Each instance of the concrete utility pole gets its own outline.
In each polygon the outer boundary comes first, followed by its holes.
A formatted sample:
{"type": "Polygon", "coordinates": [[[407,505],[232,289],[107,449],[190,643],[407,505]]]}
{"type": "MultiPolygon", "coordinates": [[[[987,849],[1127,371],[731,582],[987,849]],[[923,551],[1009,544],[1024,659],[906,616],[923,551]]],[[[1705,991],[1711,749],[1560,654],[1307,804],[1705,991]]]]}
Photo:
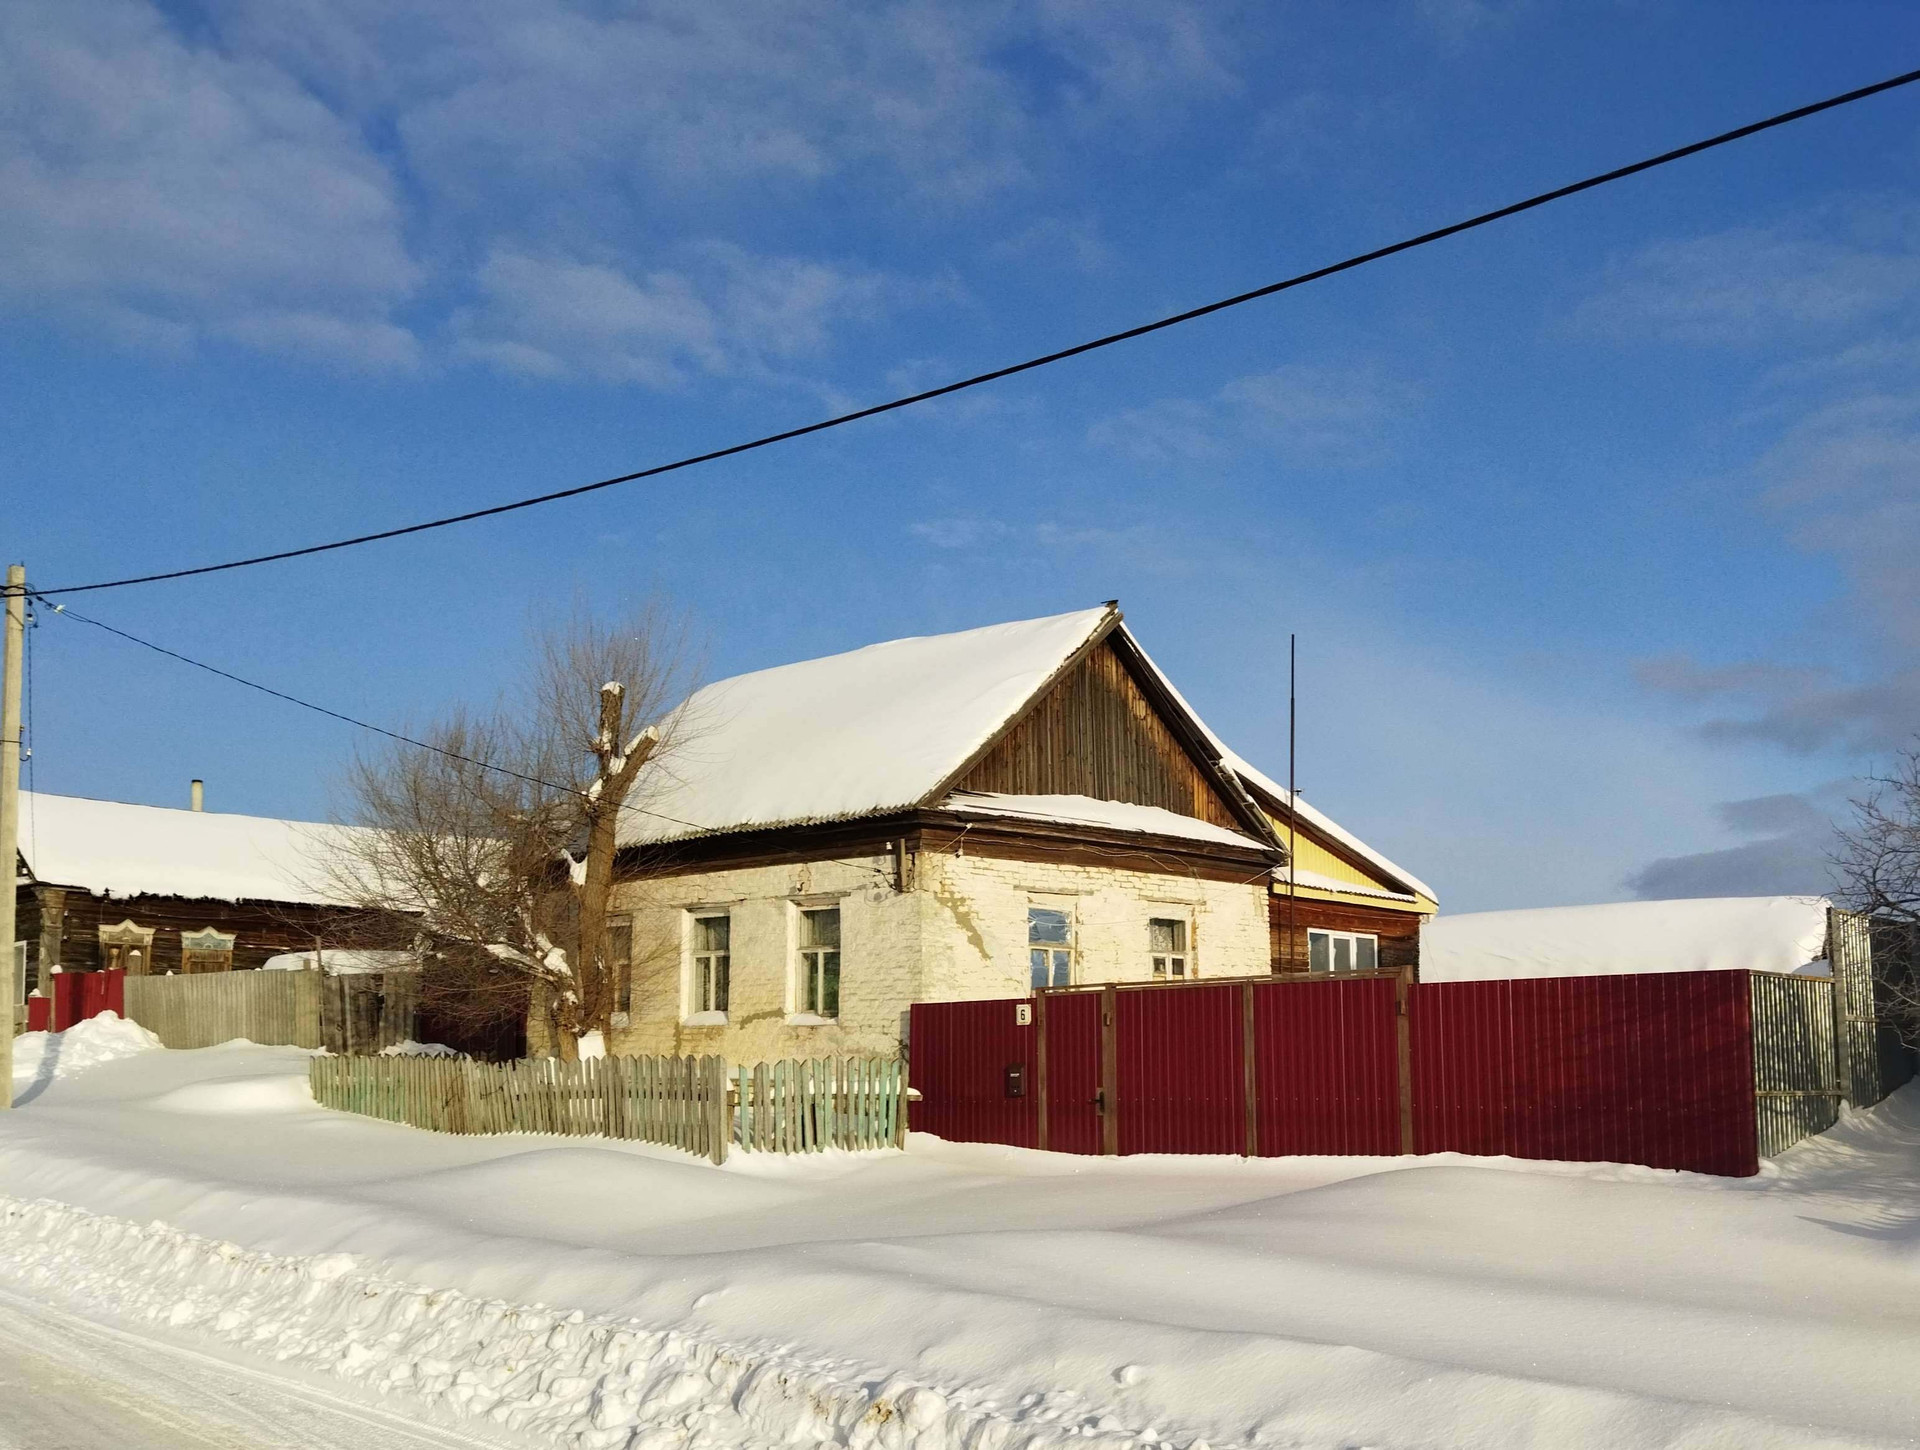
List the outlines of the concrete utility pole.
{"type": "Polygon", "coordinates": [[[0,890],[0,1004],[0,1109],[12,1108],[12,1072],[15,1001],[18,988],[15,979],[14,948],[16,927],[19,797],[22,725],[22,667],[25,639],[26,585],[24,565],[8,567],[6,584],[3,680],[0,684],[0,858],[5,874],[4,890],[0,890]]]}

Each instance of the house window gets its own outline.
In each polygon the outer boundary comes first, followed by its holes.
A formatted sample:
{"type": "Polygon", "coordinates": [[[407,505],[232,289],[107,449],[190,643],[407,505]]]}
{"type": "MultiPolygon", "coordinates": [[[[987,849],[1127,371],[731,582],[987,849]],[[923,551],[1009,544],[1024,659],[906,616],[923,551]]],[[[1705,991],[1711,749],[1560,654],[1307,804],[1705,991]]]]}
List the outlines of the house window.
{"type": "Polygon", "coordinates": [[[1377,937],[1373,935],[1337,932],[1311,928],[1308,933],[1309,969],[1314,974],[1338,974],[1375,971],[1378,965],[1377,937]]]}
{"type": "Polygon", "coordinates": [[[209,927],[200,932],[181,932],[181,971],[185,973],[223,972],[232,970],[236,935],[209,927]]]}
{"type": "Polygon", "coordinates": [[[841,959],[840,909],[834,908],[801,911],[798,969],[800,980],[796,997],[798,1010],[825,1018],[838,1018],[841,959]]]}
{"type": "Polygon", "coordinates": [[[1030,907],[1028,914],[1031,985],[1036,990],[1052,987],[1065,987],[1072,984],[1071,920],[1067,911],[1042,907],[1030,907]]]}
{"type": "Polygon", "coordinates": [[[123,970],[132,975],[143,975],[152,971],[152,940],[156,929],[139,927],[130,918],[115,926],[99,926],[98,931],[102,967],[123,970]]]}
{"type": "MultiPolygon", "coordinates": [[[[27,942],[18,940],[13,946],[13,977],[16,1002],[25,1002],[29,993],[29,984],[27,978],[27,942]]],[[[0,1026],[10,1031],[11,1023],[0,1024],[0,1026]]]]}
{"type": "Polygon", "coordinates": [[[1149,922],[1149,947],[1153,976],[1157,978],[1184,978],[1189,975],[1188,922],[1180,919],[1153,918],[1149,922]]]}
{"type": "Polygon", "coordinates": [[[632,996],[632,918],[616,917],[608,921],[605,955],[604,959],[613,989],[615,1013],[630,1013],[632,996]]]}
{"type": "Polygon", "coordinates": [[[692,976],[692,1012],[697,1013],[723,1013],[727,1010],[730,968],[730,917],[726,915],[698,916],[693,919],[692,976]]]}

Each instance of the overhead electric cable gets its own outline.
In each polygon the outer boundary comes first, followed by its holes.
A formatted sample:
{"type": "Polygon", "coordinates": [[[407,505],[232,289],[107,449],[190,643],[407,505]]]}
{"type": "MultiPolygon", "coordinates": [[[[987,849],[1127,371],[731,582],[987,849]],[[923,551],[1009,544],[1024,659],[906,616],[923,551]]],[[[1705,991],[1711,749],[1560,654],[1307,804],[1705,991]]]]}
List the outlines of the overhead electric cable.
{"type": "Polygon", "coordinates": [[[1700,140],[1354,256],[1248,291],[961,380],[790,429],[601,480],[418,523],[224,562],[99,582],[34,590],[44,596],[117,588],[215,573],[297,558],[415,534],[555,502],[760,449],[922,403],[1036,369],[1195,320],[1400,254],[1805,118],[1920,81],[1920,70],[1914,70],[1700,140]]]}
{"type": "MultiPolygon", "coordinates": [[[[244,678],[79,613],[65,605],[48,602],[53,614],[89,625],[168,658],[299,707],[413,747],[566,794],[585,795],[578,788],[550,782],[421,741],[244,678]]],[[[711,828],[629,802],[622,808],[704,833],[711,828]]],[[[26,594],[30,603],[38,599],[40,591],[29,589],[26,594]]]]}
{"type": "MultiPolygon", "coordinates": [[[[481,769],[568,794],[581,794],[576,788],[557,784],[433,745],[252,681],[79,613],[64,605],[49,603],[49,607],[57,616],[90,625],[148,650],[250,689],[353,726],[481,769]]],[[[42,591],[29,590],[29,599],[37,599],[42,591]]]]}

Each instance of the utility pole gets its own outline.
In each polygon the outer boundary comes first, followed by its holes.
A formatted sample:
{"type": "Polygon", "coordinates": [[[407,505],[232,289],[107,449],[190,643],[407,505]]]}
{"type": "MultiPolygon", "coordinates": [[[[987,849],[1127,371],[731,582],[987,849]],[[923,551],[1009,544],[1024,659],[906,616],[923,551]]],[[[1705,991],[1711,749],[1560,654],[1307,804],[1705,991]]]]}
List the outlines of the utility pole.
{"type": "Polygon", "coordinates": [[[0,891],[0,1004],[0,1109],[12,1108],[12,1067],[16,993],[14,950],[16,923],[20,762],[22,737],[22,675],[25,638],[26,584],[24,564],[8,566],[5,593],[4,661],[0,663],[0,827],[0,862],[4,867],[4,889],[0,891]]]}
{"type": "Polygon", "coordinates": [[[1297,789],[1295,776],[1296,736],[1296,635],[1290,632],[1289,641],[1288,823],[1288,921],[1287,960],[1291,965],[1297,948],[1297,789]]]}

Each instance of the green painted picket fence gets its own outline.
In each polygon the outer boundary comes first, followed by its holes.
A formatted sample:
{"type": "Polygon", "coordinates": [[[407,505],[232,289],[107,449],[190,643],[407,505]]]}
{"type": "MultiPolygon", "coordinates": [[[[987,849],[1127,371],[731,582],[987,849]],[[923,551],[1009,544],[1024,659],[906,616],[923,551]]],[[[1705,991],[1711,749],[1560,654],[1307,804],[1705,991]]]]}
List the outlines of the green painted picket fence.
{"type": "Polygon", "coordinates": [[[733,1141],[745,1150],[788,1153],[815,1152],[830,1148],[864,1149],[898,1145],[905,1140],[905,1065],[898,1059],[852,1057],[788,1060],[735,1069],[733,1141]]]}
{"type": "Polygon", "coordinates": [[[721,1057],[610,1057],[570,1063],[543,1058],[496,1064],[454,1057],[316,1057],[309,1064],[312,1095],[322,1106],[440,1132],[479,1134],[518,1132],[615,1138],[664,1144],[723,1163],[729,1148],[788,1153],[895,1146],[904,1141],[906,1087],[903,1066],[897,1059],[833,1058],[764,1063],[731,1071],[721,1057]]]}

